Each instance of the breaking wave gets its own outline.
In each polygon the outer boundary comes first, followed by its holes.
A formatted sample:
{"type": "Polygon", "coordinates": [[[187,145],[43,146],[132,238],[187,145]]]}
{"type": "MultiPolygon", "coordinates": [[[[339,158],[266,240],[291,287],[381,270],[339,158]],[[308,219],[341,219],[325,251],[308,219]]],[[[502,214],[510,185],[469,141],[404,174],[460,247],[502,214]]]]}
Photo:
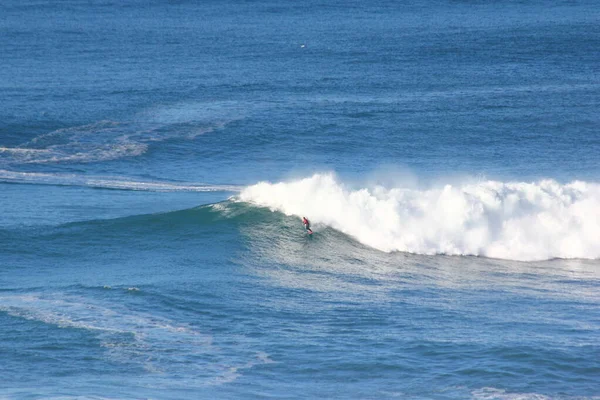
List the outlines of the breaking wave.
{"type": "Polygon", "coordinates": [[[555,258],[600,258],[600,184],[578,181],[562,184],[552,180],[543,180],[536,182],[510,182],[488,181],[450,185],[423,190],[398,187],[387,188],[380,186],[356,189],[344,184],[333,174],[317,174],[310,177],[294,181],[276,183],[262,182],[244,189],[237,199],[291,215],[310,217],[318,233],[319,226],[329,226],[353,237],[362,243],[382,251],[399,251],[422,254],[470,255],[526,261],[543,260],[555,258]]]}

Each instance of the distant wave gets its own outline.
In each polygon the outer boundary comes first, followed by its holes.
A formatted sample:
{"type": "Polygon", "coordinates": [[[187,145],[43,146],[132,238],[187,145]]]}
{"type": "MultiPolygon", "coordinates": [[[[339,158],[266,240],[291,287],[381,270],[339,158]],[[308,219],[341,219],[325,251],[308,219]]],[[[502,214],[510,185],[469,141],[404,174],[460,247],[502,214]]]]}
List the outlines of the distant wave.
{"type": "Polygon", "coordinates": [[[239,200],[292,215],[309,217],[318,230],[319,225],[329,226],[353,237],[362,243],[385,252],[398,251],[423,254],[469,255],[528,261],[558,258],[600,258],[600,185],[581,181],[564,184],[549,179],[531,183],[489,181],[451,185],[424,190],[378,186],[370,188],[352,189],[343,184],[332,174],[317,174],[311,177],[294,181],[276,183],[262,182],[244,189],[239,196],[239,200]]]}
{"type": "Polygon", "coordinates": [[[0,182],[15,183],[23,183],[47,185],[68,186],[78,186],[110,189],[140,191],[169,192],[179,191],[186,192],[213,192],[217,191],[230,192],[239,192],[242,186],[230,185],[215,185],[191,183],[168,182],[162,181],[150,181],[132,180],[115,177],[89,176],[74,174],[42,173],[20,172],[16,171],[0,170],[0,182]]]}

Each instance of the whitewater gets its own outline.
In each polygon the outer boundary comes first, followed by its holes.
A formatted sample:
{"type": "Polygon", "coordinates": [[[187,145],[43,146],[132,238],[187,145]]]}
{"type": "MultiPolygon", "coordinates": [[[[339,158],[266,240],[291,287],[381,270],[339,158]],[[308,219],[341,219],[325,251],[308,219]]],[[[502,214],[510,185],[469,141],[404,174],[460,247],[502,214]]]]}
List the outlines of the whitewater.
{"type": "Polygon", "coordinates": [[[463,184],[451,184],[425,189],[375,186],[357,189],[343,183],[331,172],[293,181],[276,183],[262,182],[243,189],[238,199],[290,215],[308,216],[318,231],[318,226],[329,226],[353,237],[362,243],[385,252],[397,251],[420,254],[468,255],[527,261],[561,258],[576,258],[595,259],[600,257],[598,242],[600,235],[600,184],[579,181],[561,184],[554,180],[543,180],[536,182],[503,182],[490,180],[463,184]]]}

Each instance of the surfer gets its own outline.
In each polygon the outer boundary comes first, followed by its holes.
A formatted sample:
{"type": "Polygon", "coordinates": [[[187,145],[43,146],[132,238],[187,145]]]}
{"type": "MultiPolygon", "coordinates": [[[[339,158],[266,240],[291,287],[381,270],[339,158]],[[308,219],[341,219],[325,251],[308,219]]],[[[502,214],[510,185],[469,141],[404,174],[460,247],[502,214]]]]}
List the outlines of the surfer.
{"type": "Polygon", "coordinates": [[[306,217],[302,217],[303,223],[306,230],[309,234],[312,234],[313,232],[310,227],[310,223],[308,219],[306,217]]]}

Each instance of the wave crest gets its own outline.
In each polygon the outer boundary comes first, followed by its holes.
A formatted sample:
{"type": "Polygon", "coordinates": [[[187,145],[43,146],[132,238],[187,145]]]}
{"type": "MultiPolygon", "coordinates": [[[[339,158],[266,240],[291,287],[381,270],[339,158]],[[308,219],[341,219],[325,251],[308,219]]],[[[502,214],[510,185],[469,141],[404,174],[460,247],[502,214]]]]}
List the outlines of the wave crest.
{"type": "Polygon", "coordinates": [[[390,188],[379,186],[368,188],[352,189],[342,183],[332,174],[317,174],[301,180],[277,183],[262,182],[244,189],[239,196],[240,200],[277,210],[289,215],[308,216],[317,227],[324,224],[352,236],[362,243],[386,252],[397,251],[426,254],[470,255],[528,261],[558,258],[600,258],[600,248],[597,240],[600,235],[600,185],[581,181],[564,184],[549,180],[528,183],[490,181],[452,185],[422,190],[398,187],[390,188]]]}

